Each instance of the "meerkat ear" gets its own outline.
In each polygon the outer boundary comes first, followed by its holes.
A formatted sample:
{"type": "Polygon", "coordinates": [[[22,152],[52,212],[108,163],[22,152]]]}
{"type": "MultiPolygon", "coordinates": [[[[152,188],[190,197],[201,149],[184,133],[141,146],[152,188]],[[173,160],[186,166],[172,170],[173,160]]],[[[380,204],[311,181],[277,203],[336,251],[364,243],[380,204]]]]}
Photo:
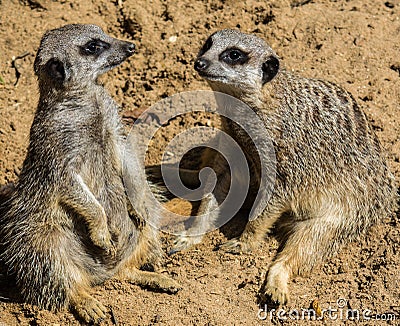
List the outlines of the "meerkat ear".
{"type": "Polygon", "coordinates": [[[277,74],[279,70],[279,59],[274,56],[270,56],[267,61],[265,61],[262,65],[263,76],[262,77],[262,83],[263,85],[268,82],[272,80],[277,74]]]}
{"type": "Polygon", "coordinates": [[[46,71],[50,78],[51,78],[58,82],[64,82],[67,78],[68,80],[68,69],[64,63],[58,59],[56,58],[51,58],[46,64],[46,71]]]}

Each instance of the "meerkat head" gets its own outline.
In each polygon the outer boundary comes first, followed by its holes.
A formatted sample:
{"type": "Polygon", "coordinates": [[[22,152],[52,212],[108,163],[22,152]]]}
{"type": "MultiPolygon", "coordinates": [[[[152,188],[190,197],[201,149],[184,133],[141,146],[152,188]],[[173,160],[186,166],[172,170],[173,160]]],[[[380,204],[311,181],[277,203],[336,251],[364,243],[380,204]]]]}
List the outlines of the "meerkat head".
{"type": "Polygon", "coordinates": [[[277,74],[279,70],[279,59],[273,50],[261,39],[253,35],[241,33],[240,31],[228,29],[224,29],[212,34],[207,40],[199,52],[194,65],[195,70],[210,83],[210,85],[214,90],[221,91],[234,95],[241,93],[253,93],[261,90],[262,86],[273,79],[277,74]]]}
{"type": "Polygon", "coordinates": [[[113,38],[105,34],[101,28],[95,25],[72,24],[46,32],[41,41],[36,57],[34,65],[34,69],[39,81],[51,87],[59,87],[73,84],[77,84],[81,85],[89,82],[94,82],[98,76],[117,66],[134,53],[135,44],[113,38]]]}

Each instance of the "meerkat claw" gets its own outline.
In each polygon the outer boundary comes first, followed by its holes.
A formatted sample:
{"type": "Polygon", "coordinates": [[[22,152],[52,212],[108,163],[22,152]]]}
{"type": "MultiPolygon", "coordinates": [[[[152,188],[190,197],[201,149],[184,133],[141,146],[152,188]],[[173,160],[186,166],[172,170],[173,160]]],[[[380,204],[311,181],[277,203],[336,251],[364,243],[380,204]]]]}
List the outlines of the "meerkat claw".
{"type": "Polygon", "coordinates": [[[134,269],[125,271],[124,278],[128,281],[132,283],[140,286],[146,288],[171,294],[174,294],[183,288],[181,286],[178,282],[171,278],[157,273],[134,269]]]}
{"type": "Polygon", "coordinates": [[[171,278],[163,276],[164,275],[158,275],[160,276],[158,280],[157,285],[158,289],[165,293],[174,294],[181,290],[182,288],[182,286],[177,282],[171,278]]]}
{"type": "Polygon", "coordinates": [[[218,249],[232,254],[238,254],[251,252],[251,249],[249,245],[243,242],[236,238],[234,238],[222,244],[218,247],[218,249]]]}
{"type": "Polygon", "coordinates": [[[92,297],[88,296],[80,301],[73,305],[73,308],[77,314],[84,322],[89,323],[93,323],[98,324],[106,318],[107,309],[98,301],[92,297]]]}
{"type": "Polygon", "coordinates": [[[276,287],[268,287],[265,289],[265,293],[264,295],[265,297],[269,297],[273,302],[278,303],[282,305],[286,305],[289,301],[289,298],[288,293],[281,289],[276,287]]]}
{"type": "Polygon", "coordinates": [[[265,295],[269,297],[273,301],[284,305],[289,302],[289,288],[288,290],[289,273],[287,268],[285,268],[283,264],[278,262],[272,265],[269,270],[264,290],[265,295]]]}
{"type": "Polygon", "coordinates": [[[181,251],[185,250],[189,248],[193,245],[197,244],[201,242],[201,238],[197,237],[191,237],[184,235],[180,235],[182,236],[179,236],[175,239],[172,247],[168,253],[170,255],[172,255],[180,251],[181,251]]]}
{"type": "Polygon", "coordinates": [[[105,229],[101,230],[96,230],[96,232],[91,232],[90,237],[94,245],[104,250],[107,254],[111,254],[115,249],[112,242],[111,235],[108,230],[109,229],[105,229]]]}

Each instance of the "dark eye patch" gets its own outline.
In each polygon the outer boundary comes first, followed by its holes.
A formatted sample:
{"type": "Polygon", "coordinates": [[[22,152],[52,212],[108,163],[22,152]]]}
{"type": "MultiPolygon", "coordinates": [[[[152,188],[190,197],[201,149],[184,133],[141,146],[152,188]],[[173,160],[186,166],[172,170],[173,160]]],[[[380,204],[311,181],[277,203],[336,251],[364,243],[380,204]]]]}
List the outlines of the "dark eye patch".
{"type": "Polygon", "coordinates": [[[219,57],[219,60],[224,62],[230,65],[236,65],[240,64],[241,65],[245,63],[249,60],[249,55],[241,50],[236,48],[230,48],[221,53],[219,57]]]}
{"type": "Polygon", "coordinates": [[[202,56],[205,53],[211,48],[213,44],[212,37],[211,35],[206,41],[202,48],[200,50],[198,54],[198,57],[202,56]]]}
{"type": "Polygon", "coordinates": [[[100,40],[94,40],[90,41],[83,46],[81,48],[81,52],[86,55],[93,55],[97,56],[99,55],[105,50],[109,48],[110,48],[110,44],[100,40]]]}

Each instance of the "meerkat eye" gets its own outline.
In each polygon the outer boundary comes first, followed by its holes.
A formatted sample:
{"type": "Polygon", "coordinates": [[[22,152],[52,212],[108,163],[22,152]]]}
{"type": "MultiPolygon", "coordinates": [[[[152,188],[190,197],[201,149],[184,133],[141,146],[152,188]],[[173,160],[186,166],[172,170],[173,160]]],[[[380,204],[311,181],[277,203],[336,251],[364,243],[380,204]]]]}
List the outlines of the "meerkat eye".
{"type": "Polygon", "coordinates": [[[243,64],[247,62],[249,58],[248,54],[247,54],[242,51],[238,49],[233,48],[225,51],[220,55],[220,60],[230,65],[243,64]]]}
{"type": "Polygon", "coordinates": [[[81,48],[83,53],[87,55],[97,55],[101,54],[104,50],[109,48],[111,46],[107,43],[99,40],[94,40],[92,41],[91,41],[86,44],[81,48]]]}
{"type": "Polygon", "coordinates": [[[86,47],[85,49],[87,53],[94,54],[98,51],[100,50],[100,48],[97,44],[96,42],[90,42],[86,47]]]}
{"type": "Polygon", "coordinates": [[[229,53],[229,58],[230,60],[235,61],[239,59],[241,55],[242,54],[238,51],[235,50],[231,51],[229,53]]]}

